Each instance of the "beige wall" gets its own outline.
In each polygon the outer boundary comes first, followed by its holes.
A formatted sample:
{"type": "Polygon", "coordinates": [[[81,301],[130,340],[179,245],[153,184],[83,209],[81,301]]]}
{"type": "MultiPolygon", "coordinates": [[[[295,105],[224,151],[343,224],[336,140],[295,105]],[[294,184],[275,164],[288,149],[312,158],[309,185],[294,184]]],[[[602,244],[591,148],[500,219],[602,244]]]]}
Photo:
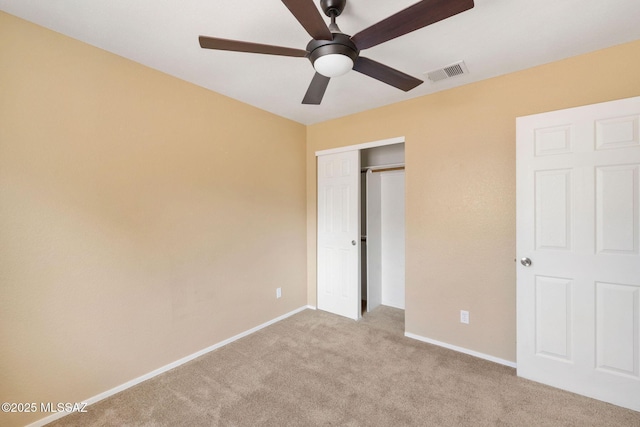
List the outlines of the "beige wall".
{"type": "Polygon", "coordinates": [[[519,116],[640,95],[640,41],[627,44],[538,67],[308,127],[307,132],[307,272],[309,305],[316,304],[316,217],[316,151],[401,136],[406,136],[406,331],[415,334],[515,362],[516,334],[515,289],[515,118],[519,116]],[[470,310],[470,326],[459,323],[460,309],[470,310]]]}
{"type": "MultiPolygon", "coordinates": [[[[306,304],[305,187],[305,127],[163,74],[0,12],[0,402],[80,402],[306,304]],[[275,300],[276,287],[283,288],[283,299],[275,300]]],[[[22,425],[48,414],[16,416],[0,414],[0,425],[22,425]]]]}

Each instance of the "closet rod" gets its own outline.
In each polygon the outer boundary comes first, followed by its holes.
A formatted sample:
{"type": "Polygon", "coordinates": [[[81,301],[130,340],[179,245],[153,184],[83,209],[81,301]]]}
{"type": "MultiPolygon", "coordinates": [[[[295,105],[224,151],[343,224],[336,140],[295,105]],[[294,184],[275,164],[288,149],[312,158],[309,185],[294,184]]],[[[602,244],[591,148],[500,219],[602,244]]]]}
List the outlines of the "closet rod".
{"type": "Polygon", "coordinates": [[[405,165],[404,163],[393,163],[391,164],[387,164],[372,166],[366,166],[361,168],[361,172],[366,172],[369,170],[373,171],[371,172],[390,170],[396,168],[404,169],[405,165]]]}

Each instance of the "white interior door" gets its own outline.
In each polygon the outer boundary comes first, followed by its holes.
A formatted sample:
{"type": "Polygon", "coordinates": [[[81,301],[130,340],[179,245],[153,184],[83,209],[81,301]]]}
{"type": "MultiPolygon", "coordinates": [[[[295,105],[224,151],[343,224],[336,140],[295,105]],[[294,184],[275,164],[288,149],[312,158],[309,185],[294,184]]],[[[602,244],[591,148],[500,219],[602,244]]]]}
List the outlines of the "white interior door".
{"type": "Polygon", "coordinates": [[[640,97],[517,118],[517,369],[520,376],[639,411],[640,410],[640,97]],[[523,266],[520,259],[530,259],[531,266],[523,266]]]}
{"type": "Polygon", "coordinates": [[[367,311],[371,311],[382,304],[382,215],[382,209],[381,174],[372,172],[370,168],[366,174],[367,227],[367,311]]]}
{"type": "Polygon", "coordinates": [[[360,278],[360,198],[360,156],[358,150],[317,156],[318,184],[318,219],[317,260],[318,264],[317,283],[317,308],[323,310],[354,319],[359,319],[361,311],[360,278]]]}

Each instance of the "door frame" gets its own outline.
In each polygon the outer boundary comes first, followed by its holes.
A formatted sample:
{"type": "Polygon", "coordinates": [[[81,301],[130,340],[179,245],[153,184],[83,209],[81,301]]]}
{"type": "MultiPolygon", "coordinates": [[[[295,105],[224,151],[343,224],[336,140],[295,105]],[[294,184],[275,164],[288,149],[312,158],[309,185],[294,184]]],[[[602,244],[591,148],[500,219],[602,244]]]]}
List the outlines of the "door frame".
{"type": "MultiPolygon", "coordinates": [[[[405,143],[405,137],[403,136],[396,137],[351,145],[316,151],[314,154],[316,159],[316,179],[317,181],[317,159],[319,156],[353,151],[359,151],[366,149],[396,144],[405,143]]],[[[314,260],[316,273],[315,282],[316,306],[312,308],[317,308],[318,294],[318,254],[317,250],[318,234],[318,228],[317,205],[316,203],[315,230],[316,235],[315,256],[314,260]]],[[[356,285],[358,288],[357,295],[361,295],[361,277],[356,285]]],[[[361,255],[361,244],[360,239],[357,239],[358,250],[361,255]]],[[[316,182],[315,188],[316,190],[316,202],[317,204],[318,192],[318,183],[316,182]]],[[[358,196],[360,196],[362,190],[359,186],[358,191],[358,196]]],[[[406,166],[407,160],[405,156],[405,168],[406,166]]],[[[360,271],[360,266],[358,266],[358,271],[360,271]]]]}
{"type": "MultiPolygon", "coordinates": [[[[317,151],[315,153],[315,157],[328,154],[332,154],[350,151],[359,151],[365,149],[397,144],[401,143],[405,143],[405,136],[396,137],[387,139],[363,143],[352,145],[317,151]]],[[[406,157],[405,159],[405,165],[406,163],[406,157]]]]}

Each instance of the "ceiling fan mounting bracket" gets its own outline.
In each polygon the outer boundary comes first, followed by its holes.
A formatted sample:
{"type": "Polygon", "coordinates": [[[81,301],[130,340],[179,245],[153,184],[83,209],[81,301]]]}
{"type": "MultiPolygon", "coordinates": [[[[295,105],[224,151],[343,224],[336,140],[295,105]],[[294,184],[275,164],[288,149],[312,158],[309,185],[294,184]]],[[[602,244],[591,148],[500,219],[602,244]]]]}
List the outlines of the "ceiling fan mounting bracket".
{"type": "Polygon", "coordinates": [[[323,10],[326,16],[330,17],[334,17],[340,16],[346,4],[346,0],[321,0],[320,2],[322,10],[323,10]]]}

